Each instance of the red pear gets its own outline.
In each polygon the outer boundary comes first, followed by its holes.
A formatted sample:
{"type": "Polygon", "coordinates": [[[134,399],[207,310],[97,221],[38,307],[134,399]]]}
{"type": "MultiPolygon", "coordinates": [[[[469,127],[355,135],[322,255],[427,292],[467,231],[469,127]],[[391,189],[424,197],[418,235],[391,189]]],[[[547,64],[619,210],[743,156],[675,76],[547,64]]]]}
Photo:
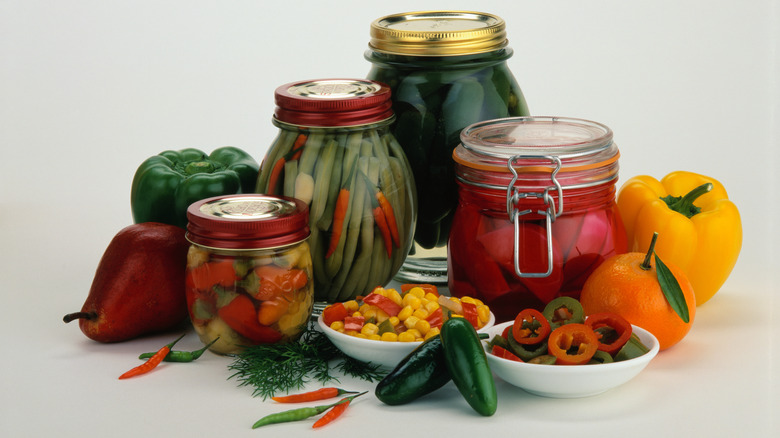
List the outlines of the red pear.
{"type": "Polygon", "coordinates": [[[188,316],[185,291],[185,273],[188,244],[182,228],[161,223],[147,222],[127,226],[113,238],[99,262],[88,296],[80,312],[68,314],[63,318],[66,323],[79,318],[80,329],[88,338],[101,342],[117,342],[172,329],[183,323],[188,316]]]}

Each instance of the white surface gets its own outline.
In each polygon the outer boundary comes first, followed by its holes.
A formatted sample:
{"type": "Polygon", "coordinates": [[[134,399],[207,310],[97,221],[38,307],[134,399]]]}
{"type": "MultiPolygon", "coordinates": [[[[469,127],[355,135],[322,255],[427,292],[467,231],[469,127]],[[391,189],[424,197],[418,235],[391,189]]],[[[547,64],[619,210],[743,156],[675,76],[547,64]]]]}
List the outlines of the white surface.
{"type": "MultiPolygon", "coordinates": [[[[453,1],[333,2],[75,1],[0,0],[0,205],[3,359],[0,375],[0,436],[257,436],[261,434],[308,433],[311,422],[281,425],[258,432],[248,429],[255,420],[282,407],[255,398],[229,378],[228,359],[208,354],[195,363],[163,367],[142,378],[118,382],[117,375],[138,363],[136,355],[170,341],[172,333],[114,345],[101,345],[84,338],[76,325],[63,325],[62,315],[80,309],[103,251],[115,233],[130,223],[129,192],[134,169],[148,157],[168,148],[240,146],[261,158],[276,132],[270,122],[274,87],[292,80],[343,76],[364,77],[370,66],[363,58],[371,20],[393,12],[439,8],[482,9],[504,17],[515,56],[509,61],[534,114],[589,118],[612,127],[621,150],[621,180],[640,173],[658,177],[680,168],[719,177],[742,212],[745,236],[742,253],[733,274],[718,295],[698,310],[693,329],[681,344],[661,353],[635,380],[599,396],[564,401],[533,396],[498,381],[499,405],[496,415],[485,419],[472,412],[451,384],[417,403],[399,407],[384,407],[370,394],[356,401],[344,417],[316,434],[336,437],[357,431],[368,436],[403,436],[411,433],[516,435],[555,434],[585,436],[771,436],[776,431],[779,400],[777,265],[778,224],[777,152],[779,136],[780,8],[777,1],[656,0],[652,1],[453,1]]],[[[355,390],[372,390],[374,385],[343,379],[340,386],[355,390]]],[[[196,335],[186,336],[177,347],[197,348],[196,335]]]]}
{"type": "MultiPolygon", "coordinates": [[[[659,344],[656,338],[646,330],[633,326],[633,332],[650,351],[641,356],[628,360],[598,365],[565,366],[561,365],[543,365],[513,361],[490,354],[486,341],[482,342],[488,352],[488,360],[494,374],[505,381],[535,395],[557,398],[578,398],[598,395],[628,382],[640,373],[659,352],[659,344]]],[[[493,326],[488,332],[491,338],[502,333],[504,329],[514,324],[513,320],[493,326]]]]}

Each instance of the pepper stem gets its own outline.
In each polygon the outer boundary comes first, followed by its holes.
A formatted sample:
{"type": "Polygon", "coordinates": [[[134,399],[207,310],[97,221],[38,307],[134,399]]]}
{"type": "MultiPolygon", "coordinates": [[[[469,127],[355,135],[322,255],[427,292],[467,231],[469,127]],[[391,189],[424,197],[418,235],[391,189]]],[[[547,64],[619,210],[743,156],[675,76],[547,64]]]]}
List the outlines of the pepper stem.
{"type": "Polygon", "coordinates": [[[652,266],[651,267],[650,261],[652,256],[654,252],[654,248],[658,237],[658,232],[654,232],[652,239],[650,243],[649,248],[643,261],[639,268],[646,270],[650,270],[652,266]]]}
{"type": "Polygon", "coordinates": [[[672,210],[682,214],[689,218],[701,212],[701,208],[694,205],[694,201],[703,195],[711,191],[713,187],[712,183],[707,182],[695,188],[685,195],[681,197],[666,196],[661,198],[668,206],[672,210]]]}
{"type": "Polygon", "coordinates": [[[215,170],[215,166],[211,163],[207,161],[192,161],[187,164],[184,170],[187,175],[193,175],[199,173],[213,173],[215,170]]]}
{"type": "Polygon", "coordinates": [[[94,320],[98,316],[96,312],[74,312],[76,313],[71,313],[64,316],[63,319],[64,322],[67,323],[77,319],[83,319],[94,320]]]}

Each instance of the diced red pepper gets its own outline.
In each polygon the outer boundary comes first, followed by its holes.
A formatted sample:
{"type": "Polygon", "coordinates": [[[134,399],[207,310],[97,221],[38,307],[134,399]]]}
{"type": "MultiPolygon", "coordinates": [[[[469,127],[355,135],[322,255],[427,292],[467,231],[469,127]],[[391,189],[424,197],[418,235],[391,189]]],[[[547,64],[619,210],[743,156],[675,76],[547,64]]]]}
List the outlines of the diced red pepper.
{"type": "Polygon", "coordinates": [[[386,313],[390,316],[397,316],[402,309],[402,307],[393,301],[391,299],[377,293],[372,293],[362,299],[363,303],[375,306],[386,313]]]}
{"type": "Polygon", "coordinates": [[[256,343],[273,343],[278,341],[282,338],[282,334],[272,328],[264,326],[259,323],[254,305],[251,299],[245,295],[236,295],[228,304],[219,308],[217,312],[219,317],[229,326],[235,331],[250,340],[256,343]]]}
{"type": "Polygon", "coordinates": [[[523,362],[523,360],[510,351],[498,345],[494,345],[491,351],[493,355],[506,359],[519,362],[523,362]]]}
{"type": "Polygon", "coordinates": [[[340,321],[344,321],[349,314],[349,312],[345,306],[341,302],[337,302],[326,307],[322,312],[323,322],[325,325],[330,326],[333,322],[340,321]]]}
{"type": "Polygon", "coordinates": [[[588,316],[584,324],[595,332],[599,342],[598,349],[612,355],[616,354],[626,343],[632,335],[632,326],[626,319],[619,315],[611,313],[597,313],[588,316]]]}
{"type": "Polygon", "coordinates": [[[479,328],[479,321],[476,304],[472,303],[461,301],[461,305],[463,313],[464,318],[471,323],[474,328],[477,329],[479,328]]]}
{"type": "Polygon", "coordinates": [[[441,307],[439,307],[427,317],[426,320],[430,325],[432,327],[436,327],[441,328],[443,321],[443,311],[441,307]]]}
{"type": "Polygon", "coordinates": [[[344,327],[345,331],[357,331],[359,332],[362,328],[365,322],[365,317],[361,316],[347,316],[344,321],[345,326],[344,327]]]}
{"type": "Polygon", "coordinates": [[[532,345],[537,344],[543,341],[550,335],[551,327],[548,321],[541,312],[534,309],[529,308],[521,311],[517,316],[512,326],[512,336],[519,344],[528,345],[532,345]]]}
{"type": "Polygon", "coordinates": [[[186,284],[191,287],[198,290],[206,290],[216,285],[224,287],[232,287],[239,278],[234,268],[232,259],[216,260],[204,263],[194,268],[188,270],[186,276],[186,284]]]}
{"type": "Polygon", "coordinates": [[[565,365],[579,365],[588,363],[598,349],[599,341],[595,332],[584,324],[574,323],[561,326],[553,331],[550,335],[548,341],[548,352],[556,357],[556,364],[565,365]]]}

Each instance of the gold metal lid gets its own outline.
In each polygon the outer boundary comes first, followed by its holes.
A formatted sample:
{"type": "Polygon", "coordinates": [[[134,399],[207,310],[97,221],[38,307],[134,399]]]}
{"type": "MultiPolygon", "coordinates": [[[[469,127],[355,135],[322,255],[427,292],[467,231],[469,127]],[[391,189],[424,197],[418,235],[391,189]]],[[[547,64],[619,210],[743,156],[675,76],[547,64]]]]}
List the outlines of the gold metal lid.
{"type": "Polygon", "coordinates": [[[449,56],[482,53],[497,50],[507,45],[506,27],[504,20],[497,16],[487,13],[463,11],[423,11],[389,15],[375,20],[371,25],[369,46],[372,50],[391,54],[425,56],[449,56]]]}

